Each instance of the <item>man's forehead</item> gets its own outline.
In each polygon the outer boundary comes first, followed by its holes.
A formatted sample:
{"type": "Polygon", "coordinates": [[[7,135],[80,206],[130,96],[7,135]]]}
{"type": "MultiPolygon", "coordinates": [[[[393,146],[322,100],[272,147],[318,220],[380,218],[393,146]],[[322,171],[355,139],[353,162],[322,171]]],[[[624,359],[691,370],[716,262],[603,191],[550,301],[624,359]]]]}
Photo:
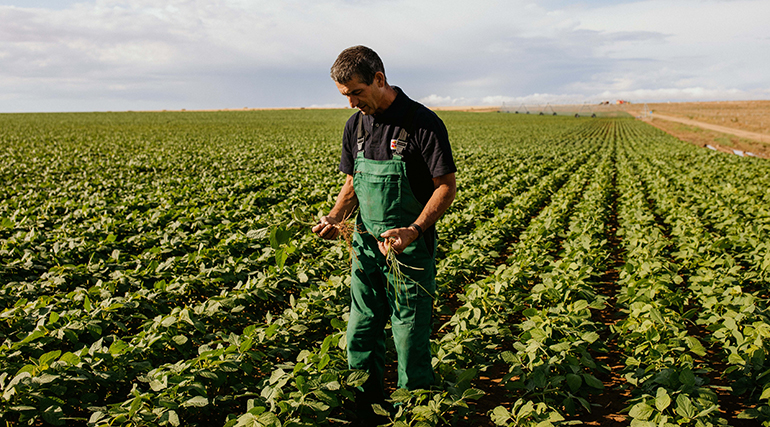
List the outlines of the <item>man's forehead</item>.
{"type": "Polygon", "coordinates": [[[361,89],[367,87],[367,85],[361,82],[357,76],[356,76],[346,82],[342,83],[335,82],[336,85],[341,93],[345,95],[356,90],[361,89]]]}

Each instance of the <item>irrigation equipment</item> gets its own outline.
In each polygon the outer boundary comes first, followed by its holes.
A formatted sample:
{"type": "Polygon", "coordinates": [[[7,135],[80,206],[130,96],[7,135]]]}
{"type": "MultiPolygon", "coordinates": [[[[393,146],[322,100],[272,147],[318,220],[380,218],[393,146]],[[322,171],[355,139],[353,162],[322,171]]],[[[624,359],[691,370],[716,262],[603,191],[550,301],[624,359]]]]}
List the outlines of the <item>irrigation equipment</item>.
{"type": "Polygon", "coordinates": [[[591,105],[587,103],[583,103],[577,113],[575,113],[574,117],[582,117],[580,116],[588,110],[586,114],[590,114],[590,117],[595,118],[597,117],[595,113],[593,111],[591,105]]]}
{"type": "Polygon", "coordinates": [[[530,112],[529,110],[524,103],[522,103],[519,108],[515,112],[515,114],[519,114],[519,110],[522,110],[526,113],[524,114],[530,114],[530,112]]]}
{"type": "Polygon", "coordinates": [[[548,111],[549,109],[552,114],[550,115],[556,116],[557,114],[553,108],[550,104],[551,103],[547,103],[545,107],[540,111],[539,115],[545,115],[548,111]]]}

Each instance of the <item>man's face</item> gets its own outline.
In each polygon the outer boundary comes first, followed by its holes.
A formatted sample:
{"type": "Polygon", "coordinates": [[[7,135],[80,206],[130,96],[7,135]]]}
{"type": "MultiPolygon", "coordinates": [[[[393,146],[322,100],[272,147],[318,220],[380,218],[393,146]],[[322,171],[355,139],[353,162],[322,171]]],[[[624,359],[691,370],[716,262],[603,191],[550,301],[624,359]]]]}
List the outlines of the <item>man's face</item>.
{"type": "Polygon", "coordinates": [[[369,85],[362,83],[359,77],[355,76],[347,82],[341,83],[334,82],[341,94],[347,97],[351,108],[358,108],[364,115],[369,115],[384,111],[381,105],[385,80],[383,74],[379,72],[375,76],[374,81],[369,85]]]}

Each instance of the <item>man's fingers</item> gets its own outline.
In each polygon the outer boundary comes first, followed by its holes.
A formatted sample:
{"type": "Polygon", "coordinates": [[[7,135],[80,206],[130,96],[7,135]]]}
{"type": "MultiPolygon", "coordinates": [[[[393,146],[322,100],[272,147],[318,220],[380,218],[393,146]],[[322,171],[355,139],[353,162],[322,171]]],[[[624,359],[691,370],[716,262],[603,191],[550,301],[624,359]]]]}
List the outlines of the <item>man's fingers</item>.
{"type": "Polygon", "coordinates": [[[326,224],[322,230],[321,231],[320,235],[325,238],[328,239],[332,239],[336,237],[337,231],[338,231],[336,227],[330,224],[326,224]]]}
{"type": "Polygon", "coordinates": [[[387,241],[387,238],[396,236],[398,234],[396,230],[397,229],[390,229],[388,230],[387,230],[380,235],[380,237],[385,238],[387,241]]]}
{"type": "Polygon", "coordinates": [[[334,222],[329,221],[327,217],[322,217],[319,221],[319,223],[312,227],[312,231],[324,239],[331,240],[335,238],[339,235],[339,231],[334,222]]]}
{"type": "Polygon", "coordinates": [[[397,232],[390,233],[390,230],[381,234],[381,237],[385,237],[383,241],[378,241],[378,245],[383,255],[387,255],[387,252],[392,249],[397,254],[401,254],[405,248],[403,244],[405,242],[399,237],[397,232]],[[392,233],[392,237],[388,235],[392,233]]]}
{"type": "Polygon", "coordinates": [[[378,247],[383,256],[387,256],[388,246],[387,240],[385,241],[378,241],[378,247]]]}

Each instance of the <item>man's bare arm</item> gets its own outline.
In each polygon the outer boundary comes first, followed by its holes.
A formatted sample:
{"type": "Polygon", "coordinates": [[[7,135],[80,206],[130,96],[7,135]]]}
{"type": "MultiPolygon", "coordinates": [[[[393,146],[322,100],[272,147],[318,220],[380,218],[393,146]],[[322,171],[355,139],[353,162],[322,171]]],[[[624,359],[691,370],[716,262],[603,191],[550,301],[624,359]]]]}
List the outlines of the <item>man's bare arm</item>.
{"type": "MultiPolygon", "coordinates": [[[[456,180],[454,172],[439,177],[433,178],[434,187],[434,191],[431,197],[419,216],[413,223],[423,230],[426,230],[435,223],[451,204],[455,198],[456,192],[456,180]]],[[[392,246],[396,253],[400,253],[410,244],[418,238],[419,232],[412,227],[406,227],[388,230],[380,236],[386,238],[384,242],[380,242],[380,251],[386,255],[389,246],[392,246]]]]}
{"type": "Polygon", "coordinates": [[[335,226],[351,215],[358,205],[358,200],[353,187],[353,175],[347,175],[346,179],[338,195],[334,206],[329,213],[329,214],[321,218],[318,224],[311,229],[321,237],[329,240],[336,239],[339,234],[339,229],[335,226]]]}

